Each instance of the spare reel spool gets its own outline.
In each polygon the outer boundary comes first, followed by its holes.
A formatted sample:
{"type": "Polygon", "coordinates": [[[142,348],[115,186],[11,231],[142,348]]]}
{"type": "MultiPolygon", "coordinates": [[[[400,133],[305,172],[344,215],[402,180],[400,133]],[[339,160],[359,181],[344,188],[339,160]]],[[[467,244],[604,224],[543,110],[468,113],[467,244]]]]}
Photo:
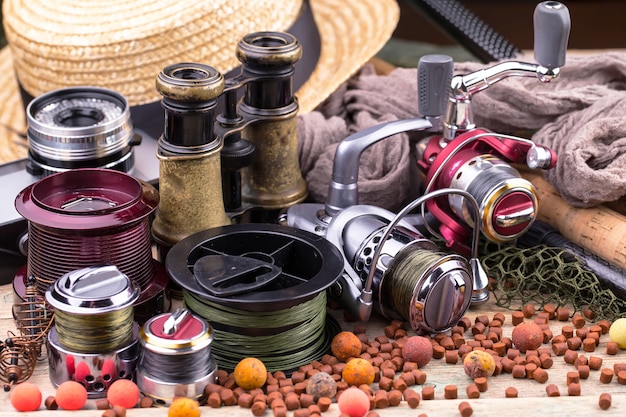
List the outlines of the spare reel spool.
{"type": "Polygon", "coordinates": [[[172,280],[182,288],[186,306],[212,324],[215,334],[212,351],[220,368],[232,370],[242,358],[255,355],[264,362],[268,371],[290,371],[302,365],[321,358],[328,350],[333,337],[340,329],[332,317],[326,315],[326,289],[336,282],[343,270],[343,258],[338,249],[324,238],[309,232],[285,226],[258,223],[254,224],[237,224],[210,229],[189,236],[173,246],[166,257],[165,266],[172,280]]]}
{"type": "Polygon", "coordinates": [[[217,382],[217,364],[211,354],[211,344],[214,336],[212,328],[204,319],[193,314],[187,309],[179,309],[173,312],[161,314],[150,319],[141,327],[139,340],[141,347],[140,355],[137,367],[137,383],[143,394],[152,398],[157,405],[168,405],[176,397],[199,398],[203,395],[207,384],[217,382]]]}
{"type": "Polygon", "coordinates": [[[133,318],[133,303],[138,299],[140,292],[138,285],[133,282],[115,266],[106,265],[81,269],[66,274],[57,280],[46,292],[46,301],[55,310],[55,325],[51,328],[47,339],[49,374],[51,381],[56,388],[66,381],[75,381],[85,385],[89,398],[105,397],[109,385],[119,378],[133,379],[138,355],[138,327],[133,318]]]}
{"type": "Polygon", "coordinates": [[[48,287],[65,274],[75,270],[105,263],[116,266],[141,288],[141,294],[135,305],[136,320],[141,323],[154,315],[169,309],[166,291],[168,278],[161,264],[154,260],[152,254],[149,218],[154,212],[159,202],[159,194],[154,187],[120,171],[94,168],[85,168],[66,171],[48,176],[22,190],[15,199],[16,210],[28,221],[28,264],[19,271],[14,279],[14,290],[17,302],[23,301],[28,276],[36,278],[39,295],[43,296],[48,287]]]}

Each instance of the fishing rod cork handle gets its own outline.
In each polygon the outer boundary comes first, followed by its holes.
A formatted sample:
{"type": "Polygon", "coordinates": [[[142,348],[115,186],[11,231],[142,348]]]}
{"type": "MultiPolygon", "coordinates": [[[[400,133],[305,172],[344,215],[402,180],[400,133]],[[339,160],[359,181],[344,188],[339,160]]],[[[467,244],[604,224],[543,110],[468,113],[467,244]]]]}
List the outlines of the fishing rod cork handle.
{"type": "Polygon", "coordinates": [[[447,107],[450,87],[453,74],[454,62],[452,58],[446,55],[433,54],[424,56],[419,60],[417,69],[418,103],[418,113],[425,117],[438,117],[445,114],[447,107]]]}
{"type": "Polygon", "coordinates": [[[535,9],[533,17],[534,29],[534,56],[537,63],[546,68],[552,70],[564,66],[566,59],[566,53],[571,25],[569,10],[565,5],[557,1],[545,1],[538,4],[535,9]]]}

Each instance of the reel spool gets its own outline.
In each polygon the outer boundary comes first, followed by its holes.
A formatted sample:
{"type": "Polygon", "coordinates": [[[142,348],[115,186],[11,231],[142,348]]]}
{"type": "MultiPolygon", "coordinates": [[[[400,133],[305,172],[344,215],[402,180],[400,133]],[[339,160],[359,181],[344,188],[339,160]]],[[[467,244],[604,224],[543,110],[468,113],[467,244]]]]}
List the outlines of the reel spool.
{"type": "Polygon", "coordinates": [[[167,405],[176,397],[200,398],[203,394],[206,385],[217,381],[217,364],[211,354],[210,345],[213,339],[213,332],[211,326],[203,319],[193,314],[188,309],[180,309],[173,312],[156,316],[145,323],[140,332],[141,351],[137,369],[137,384],[142,392],[153,399],[159,405],[167,405]]]}
{"type": "Polygon", "coordinates": [[[55,309],[55,324],[50,330],[48,336],[48,358],[51,383],[57,387],[65,381],[74,380],[84,385],[90,398],[105,397],[108,386],[119,378],[133,378],[138,355],[138,327],[133,318],[133,304],[140,295],[140,288],[114,266],[97,266],[70,272],[59,279],[46,292],[46,301],[55,309]]]}
{"type": "Polygon", "coordinates": [[[173,281],[182,288],[185,304],[193,312],[211,323],[215,334],[212,351],[220,368],[232,370],[241,359],[248,356],[255,356],[262,360],[270,372],[281,370],[287,372],[322,357],[339,327],[330,316],[326,316],[326,290],[337,280],[343,268],[343,260],[337,248],[321,237],[305,231],[277,225],[276,224],[237,224],[206,230],[187,237],[172,247],[167,256],[165,266],[173,281]]]}
{"type": "Polygon", "coordinates": [[[523,178],[509,163],[525,163],[531,168],[549,169],[555,165],[556,157],[555,153],[526,139],[494,133],[484,129],[474,129],[459,135],[446,145],[437,137],[429,138],[421,153],[418,164],[426,173],[424,193],[444,188],[450,188],[462,190],[472,194],[478,203],[478,210],[475,214],[467,200],[456,194],[452,194],[428,201],[425,206],[430,214],[436,219],[439,232],[435,232],[433,225],[426,224],[431,233],[453,243],[453,249],[466,254],[470,248],[462,244],[470,234],[476,223],[474,218],[478,216],[478,222],[484,236],[491,241],[499,243],[509,242],[519,237],[528,231],[538,214],[538,197],[536,189],[531,182],[523,178]]]}
{"type": "Polygon", "coordinates": [[[16,210],[28,221],[28,264],[16,274],[13,284],[17,303],[23,302],[28,275],[35,277],[39,293],[42,297],[50,285],[63,275],[75,270],[105,263],[118,266],[121,271],[140,287],[142,293],[136,303],[136,318],[140,323],[169,308],[165,290],[168,282],[168,278],[161,264],[153,259],[149,219],[159,203],[159,195],[154,187],[120,171],[101,169],[75,169],[48,176],[27,187],[18,194],[15,201],[16,210]]]}

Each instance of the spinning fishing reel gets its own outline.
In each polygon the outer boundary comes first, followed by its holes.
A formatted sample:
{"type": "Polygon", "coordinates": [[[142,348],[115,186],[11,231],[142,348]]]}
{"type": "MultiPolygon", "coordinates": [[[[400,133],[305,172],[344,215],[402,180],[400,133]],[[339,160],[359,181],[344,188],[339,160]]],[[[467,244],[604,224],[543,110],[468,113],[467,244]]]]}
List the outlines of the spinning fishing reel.
{"type": "Polygon", "coordinates": [[[405,217],[414,209],[430,199],[448,194],[457,194],[468,201],[475,216],[479,209],[476,201],[467,191],[447,189],[435,191],[412,202],[396,215],[379,207],[368,205],[359,205],[357,183],[360,154],[369,146],[394,134],[411,130],[438,130],[439,118],[445,106],[445,94],[441,94],[449,84],[453,64],[450,56],[433,55],[421,58],[418,68],[418,78],[429,81],[429,88],[420,91],[420,101],[427,110],[425,117],[388,122],[353,134],[340,143],[335,154],[327,204],[300,204],[290,207],[281,219],[285,224],[322,235],[340,250],[344,258],[344,270],[342,275],[330,289],[330,293],[339,299],[348,313],[354,318],[364,322],[370,319],[374,303],[386,318],[407,320],[417,333],[443,332],[456,324],[472,303],[478,304],[488,300],[487,278],[477,258],[477,245],[480,229],[476,227],[473,242],[473,257],[469,263],[461,255],[440,253],[436,244],[423,236],[405,217]]]}
{"type": "MultiPolygon", "coordinates": [[[[535,35],[535,58],[539,64],[512,61],[499,63],[489,68],[465,75],[457,75],[452,78],[446,114],[442,124],[442,134],[426,138],[419,146],[418,164],[425,175],[424,194],[441,189],[450,188],[468,191],[479,203],[479,212],[474,214],[468,200],[455,193],[430,200],[425,205],[429,214],[436,219],[439,233],[455,251],[467,253],[469,249],[466,244],[472,228],[477,226],[473,217],[478,217],[484,236],[492,241],[501,243],[511,241],[525,233],[535,220],[538,210],[537,191],[531,182],[521,177],[518,171],[510,165],[524,163],[531,168],[551,169],[556,163],[556,154],[549,148],[537,145],[527,139],[494,133],[475,126],[470,100],[474,94],[503,79],[512,76],[527,76],[536,77],[542,82],[549,82],[558,77],[560,67],[564,65],[570,26],[568,9],[561,3],[554,1],[544,1],[537,6],[534,13],[535,35]]],[[[426,225],[434,235],[433,227],[427,221],[426,225]]]]}

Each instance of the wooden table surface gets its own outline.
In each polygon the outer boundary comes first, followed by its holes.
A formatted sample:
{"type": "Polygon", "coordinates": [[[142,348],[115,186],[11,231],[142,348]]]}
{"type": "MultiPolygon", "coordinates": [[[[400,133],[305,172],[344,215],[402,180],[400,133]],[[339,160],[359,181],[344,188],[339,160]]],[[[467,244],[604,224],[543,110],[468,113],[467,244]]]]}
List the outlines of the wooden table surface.
{"type": "MultiPolygon", "coordinates": [[[[459,416],[458,404],[462,401],[469,401],[474,411],[473,416],[588,416],[598,413],[602,415],[624,415],[626,408],[626,385],[618,384],[616,377],[607,385],[599,381],[600,370],[592,370],[589,377],[581,381],[581,396],[567,396],[566,372],[574,370],[574,366],[566,363],[562,357],[554,356],[554,365],[549,370],[549,380],[543,384],[530,379],[516,379],[508,372],[489,378],[487,391],[481,393],[479,399],[468,399],[465,389],[472,381],[465,375],[461,363],[448,365],[444,359],[434,359],[422,369],[427,375],[426,384],[435,386],[435,400],[422,400],[416,409],[412,409],[404,402],[399,406],[376,410],[382,416],[414,417],[423,413],[429,416],[459,416]],[[607,410],[600,410],[598,403],[599,395],[604,392],[612,395],[612,406],[607,410]],[[444,387],[450,384],[458,385],[458,399],[444,399],[444,387]],[[555,383],[561,392],[561,397],[547,397],[546,384],[555,383]],[[512,386],[518,389],[518,398],[505,398],[505,389],[512,386]]],[[[90,400],[82,411],[49,411],[42,405],[38,411],[19,413],[14,411],[9,399],[9,393],[0,392],[0,415],[5,416],[99,417],[103,412],[95,408],[95,400],[90,400]]],[[[0,286],[0,335],[6,335],[8,330],[15,330],[15,324],[11,314],[13,298],[11,285],[0,286]]],[[[493,299],[481,306],[471,308],[466,315],[473,322],[478,315],[492,316],[497,312],[504,312],[506,319],[503,329],[503,336],[511,336],[511,311],[494,305],[493,299]]],[[[598,356],[603,359],[603,367],[613,368],[615,363],[626,363],[626,350],[619,351],[617,355],[606,355],[606,344],[609,338],[606,333],[601,338],[601,342],[593,353],[579,352],[583,354],[598,356]]],[[[47,360],[41,360],[30,380],[41,388],[44,399],[55,392],[48,376],[47,360]]],[[[222,407],[217,410],[204,405],[202,415],[245,417],[253,415],[250,410],[236,406],[222,407]]],[[[167,408],[139,409],[129,409],[126,416],[167,416],[167,408]]],[[[375,317],[367,323],[367,332],[370,339],[383,334],[382,329],[388,322],[375,317]]],[[[344,329],[353,330],[355,323],[346,323],[340,311],[332,311],[344,329]]],[[[550,325],[554,334],[560,334],[562,326],[567,323],[551,319],[550,325]]],[[[323,414],[327,416],[339,416],[337,405],[333,404],[329,410],[323,414]]],[[[422,386],[415,385],[411,387],[421,393],[422,386]]],[[[467,330],[466,339],[471,339],[471,331],[467,330]]],[[[268,409],[266,416],[273,415],[268,409]]]]}

